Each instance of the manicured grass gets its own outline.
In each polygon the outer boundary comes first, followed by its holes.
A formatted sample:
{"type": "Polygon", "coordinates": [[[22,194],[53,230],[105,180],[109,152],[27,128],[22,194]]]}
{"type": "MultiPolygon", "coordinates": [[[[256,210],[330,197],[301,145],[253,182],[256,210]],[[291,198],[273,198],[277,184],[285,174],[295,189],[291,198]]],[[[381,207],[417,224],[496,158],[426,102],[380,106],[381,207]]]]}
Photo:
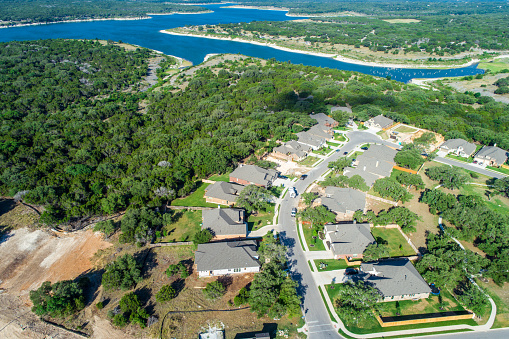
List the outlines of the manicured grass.
{"type": "Polygon", "coordinates": [[[231,173],[226,173],[224,174],[216,174],[210,177],[209,180],[216,181],[220,181],[229,182],[230,174],[231,173]]]}
{"type": "Polygon", "coordinates": [[[488,293],[495,303],[497,307],[497,312],[496,316],[495,321],[492,328],[498,328],[509,327],[509,293],[507,292],[508,282],[501,286],[496,285],[490,278],[489,283],[485,283],[477,279],[476,278],[476,282],[488,293]]]}
{"type": "Polygon", "coordinates": [[[330,153],[332,149],[329,147],[322,147],[321,149],[315,150],[311,153],[313,153],[325,156],[330,153]]]}
{"type": "Polygon", "coordinates": [[[388,242],[389,254],[390,257],[408,256],[415,255],[415,252],[402,235],[399,230],[395,228],[391,228],[373,227],[371,230],[372,236],[376,239],[379,237],[383,239],[388,242]]]}
{"type": "Polygon", "coordinates": [[[415,128],[403,125],[399,125],[395,130],[396,132],[405,133],[413,133],[417,131],[415,128]]]}
{"type": "Polygon", "coordinates": [[[363,125],[365,124],[358,124],[358,129],[361,130],[366,130],[369,128],[363,125]]]}
{"type": "Polygon", "coordinates": [[[364,153],[363,151],[357,151],[355,152],[350,155],[349,154],[349,158],[353,160],[354,159],[355,159],[360,155],[364,153]]]}
{"type": "Polygon", "coordinates": [[[312,229],[308,227],[310,226],[307,224],[302,224],[304,236],[310,251],[324,251],[325,247],[322,240],[318,237],[315,239],[312,238],[312,229]]]}
{"type": "Polygon", "coordinates": [[[339,260],[335,259],[316,259],[318,260],[314,260],[316,266],[319,272],[336,270],[345,269],[349,267],[357,268],[361,264],[360,260],[355,266],[348,266],[345,260],[343,259],[339,260]],[[320,263],[324,262],[327,266],[324,270],[320,268],[320,263]]]}
{"type": "Polygon", "coordinates": [[[195,191],[186,197],[173,200],[171,203],[172,206],[180,206],[201,207],[217,207],[217,204],[207,203],[204,198],[205,188],[210,184],[200,182],[199,185],[195,191]]]}
{"type": "Polygon", "coordinates": [[[163,230],[167,231],[167,236],[162,238],[160,242],[167,242],[192,241],[194,234],[201,230],[202,218],[202,210],[176,210],[175,214],[179,217],[175,222],[169,225],[164,226],[163,230]]]}
{"type": "Polygon", "coordinates": [[[443,303],[443,309],[440,308],[439,296],[434,296],[432,295],[428,298],[416,301],[408,300],[389,302],[384,303],[384,309],[381,313],[382,316],[392,316],[405,315],[436,313],[448,311],[463,311],[465,310],[448,291],[442,290],[441,295],[443,303]]]}
{"type": "Polygon", "coordinates": [[[338,143],[336,143],[328,141],[327,142],[326,141],[327,145],[334,147],[338,147],[341,145],[338,143]]]}
{"type": "Polygon", "coordinates": [[[305,159],[299,162],[300,165],[305,166],[311,167],[312,166],[317,162],[321,159],[320,158],[312,156],[307,156],[305,159]]]}
{"type": "Polygon", "coordinates": [[[509,175],[509,169],[506,169],[501,167],[497,167],[487,166],[488,169],[496,171],[504,174],[509,175]]]}
{"type": "Polygon", "coordinates": [[[488,207],[489,207],[493,210],[502,214],[509,214],[509,199],[503,196],[493,196],[489,199],[485,192],[490,191],[489,187],[470,184],[465,184],[460,190],[460,194],[465,195],[475,195],[480,197],[484,200],[488,207]]]}
{"type": "Polygon", "coordinates": [[[497,61],[489,62],[483,62],[479,63],[478,68],[489,70],[493,73],[497,73],[503,71],[501,70],[509,69],[509,59],[505,58],[503,59],[498,59],[497,61]]]}
{"type": "Polygon", "coordinates": [[[314,272],[313,265],[312,267],[311,261],[308,260],[308,264],[310,268],[311,272],[314,272]]]}
{"type": "MultiPolygon", "coordinates": [[[[407,325],[401,326],[381,327],[375,317],[371,317],[359,324],[346,323],[344,319],[342,319],[345,324],[346,328],[351,332],[358,334],[364,334],[380,332],[386,332],[421,328],[438,327],[465,324],[475,326],[478,324],[472,319],[452,321],[437,322],[421,324],[407,325]]],[[[330,298],[334,305],[334,300],[338,295],[342,287],[342,284],[335,284],[335,288],[330,290],[330,285],[324,285],[330,298]]]]}
{"type": "Polygon", "coordinates": [[[460,156],[452,155],[454,154],[449,154],[445,157],[449,158],[464,162],[468,163],[472,163],[473,162],[473,158],[470,157],[466,158],[460,156]]]}
{"type": "Polygon", "coordinates": [[[346,141],[346,136],[345,138],[344,134],[340,133],[335,133],[334,136],[334,140],[342,142],[346,141]]]}
{"type": "Polygon", "coordinates": [[[296,224],[298,237],[299,239],[300,244],[303,251],[305,250],[304,242],[302,241],[304,241],[301,236],[301,232],[299,230],[299,226],[300,225],[296,224]]]}
{"type": "Polygon", "coordinates": [[[334,317],[333,314],[329,308],[328,304],[327,303],[321,286],[318,287],[318,288],[322,298],[324,304],[328,312],[330,318],[333,322],[337,322],[336,321],[334,317]]]}
{"type": "Polygon", "coordinates": [[[264,211],[260,211],[257,215],[249,215],[247,222],[248,222],[248,230],[253,231],[265,226],[270,225],[272,224],[274,215],[274,205],[272,205],[271,209],[265,212],[264,211]]]}

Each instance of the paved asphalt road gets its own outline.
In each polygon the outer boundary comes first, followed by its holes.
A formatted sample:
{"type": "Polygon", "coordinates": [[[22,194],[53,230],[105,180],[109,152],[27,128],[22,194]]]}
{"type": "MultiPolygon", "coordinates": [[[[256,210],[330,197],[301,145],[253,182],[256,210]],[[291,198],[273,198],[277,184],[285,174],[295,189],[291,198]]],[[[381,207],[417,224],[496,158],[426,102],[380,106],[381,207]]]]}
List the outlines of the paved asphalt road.
{"type": "Polygon", "coordinates": [[[506,177],[506,176],[500,173],[498,173],[494,171],[489,171],[478,166],[473,165],[468,163],[464,163],[460,161],[456,161],[448,158],[440,157],[436,157],[435,161],[454,166],[463,168],[469,170],[474,171],[480,174],[500,179],[506,177]]]}
{"type": "MultiPolygon", "coordinates": [[[[290,216],[292,207],[297,207],[299,196],[292,198],[287,195],[282,201],[279,215],[280,225],[280,236],[283,242],[289,248],[288,256],[291,272],[294,279],[300,283],[300,293],[303,297],[303,307],[306,321],[309,331],[308,339],[337,338],[341,338],[337,330],[332,325],[326,308],[317,286],[314,281],[303,251],[299,243],[296,226],[296,222],[295,218],[290,216]]],[[[303,193],[308,186],[310,185],[328,170],[327,166],[329,162],[334,161],[343,156],[343,152],[353,150],[355,146],[364,144],[368,142],[374,142],[381,143],[381,140],[376,136],[368,133],[358,132],[352,132],[348,134],[350,141],[338,152],[329,157],[308,173],[308,177],[304,180],[298,180],[294,186],[299,194],[303,193]]]]}
{"type": "MultiPolygon", "coordinates": [[[[280,222],[280,236],[282,241],[288,248],[288,258],[292,277],[299,282],[299,292],[303,299],[303,307],[306,321],[309,331],[308,339],[343,338],[339,334],[337,329],[333,327],[325,305],[317,286],[314,281],[298,237],[295,218],[290,216],[292,207],[297,207],[299,196],[292,198],[287,195],[281,202],[279,218],[280,222]]],[[[309,186],[329,169],[327,166],[329,162],[334,161],[343,156],[344,151],[350,152],[357,146],[370,142],[382,143],[394,147],[394,144],[388,143],[381,141],[379,137],[365,132],[355,131],[348,134],[350,140],[341,150],[325,160],[308,173],[308,177],[304,180],[298,180],[294,185],[300,195],[309,186]]],[[[497,330],[497,331],[450,334],[440,336],[441,338],[452,339],[460,339],[464,338],[471,339],[477,338],[496,339],[509,338],[509,329],[497,330]]],[[[494,175],[490,171],[488,175],[494,175]]],[[[458,166],[455,161],[453,165],[458,166]]]]}

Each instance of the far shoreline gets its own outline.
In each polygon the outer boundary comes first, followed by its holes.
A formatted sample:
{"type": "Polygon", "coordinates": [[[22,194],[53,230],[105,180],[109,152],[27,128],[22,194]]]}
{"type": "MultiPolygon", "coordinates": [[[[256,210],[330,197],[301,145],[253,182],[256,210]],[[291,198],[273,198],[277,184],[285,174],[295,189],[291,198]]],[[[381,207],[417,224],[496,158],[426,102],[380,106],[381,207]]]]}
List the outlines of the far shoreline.
{"type": "Polygon", "coordinates": [[[342,62],[364,66],[372,67],[391,68],[420,69],[441,69],[464,68],[479,63],[480,59],[473,59],[470,61],[461,65],[441,66],[443,65],[418,65],[394,64],[388,63],[368,62],[347,58],[337,54],[332,54],[299,50],[279,46],[275,44],[244,40],[239,38],[223,37],[207,36],[189,33],[180,33],[164,30],[160,30],[159,33],[182,36],[188,36],[200,38],[239,42],[268,47],[284,51],[295,53],[311,55],[321,57],[330,58],[342,62]]]}

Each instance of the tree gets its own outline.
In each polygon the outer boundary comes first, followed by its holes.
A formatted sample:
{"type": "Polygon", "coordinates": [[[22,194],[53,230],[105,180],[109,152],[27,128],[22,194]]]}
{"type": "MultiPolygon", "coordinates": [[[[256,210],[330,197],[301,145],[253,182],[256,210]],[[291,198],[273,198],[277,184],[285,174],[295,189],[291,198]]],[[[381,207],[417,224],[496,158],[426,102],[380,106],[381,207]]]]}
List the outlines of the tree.
{"type": "Polygon", "coordinates": [[[310,192],[304,192],[306,193],[302,193],[301,196],[304,201],[304,203],[308,206],[310,206],[312,203],[317,197],[318,196],[314,193],[310,192]]]}
{"type": "Polygon", "coordinates": [[[181,261],[177,264],[170,265],[166,271],[167,276],[170,277],[174,276],[178,273],[180,273],[180,277],[183,279],[187,278],[189,276],[189,272],[187,268],[184,263],[181,261]]]}
{"type": "Polygon", "coordinates": [[[234,297],[234,301],[233,302],[235,306],[240,306],[248,303],[249,301],[249,292],[247,288],[245,287],[244,287],[240,289],[238,295],[234,297]]]}
{"type": "Polygon", "coordinates": [[[142,280],[140,266],[132,255],[126,254],[115,261],[107,265],[102,278],[102,283],[106,290],[119,289],[126,290],[134,287],[134,285],[142,280]]]}
{"type": "Polygon", "coordinates": [[[327,223],[331,223],[335,221],[335,214],[330,211],[324,206],[320,205],[315,207],[309,207],[299,212],[298,211],[298,216],[302,218],[303,221],[307,221],[311,222],[311,227],[316,227],[320,228],[327,223]]]}
{"type": "Polygon", "coordinates": [[[487,298],[483,292],[479,290],[479,288],[469,282],[465,282],[461,287],[461,288],[456,290],[458,299],[466,308],[472,310],[478,317],[485,312],[489,305],[487,298]]]}
{"type": "Polygon", "coordinates": [[[505,195],[503,196],[509,197],[509,177],[505,177],[501,179],[494,179],[492,185],[493,193],[496,194],[505,195]]]}
{"type": "Polygon", "coordinates": [[[163,302],[168,301],[174,298],[175,298],[176,294],[175,290],[169,285],[165,285],[157,292],[156,296],[156,300],[159,302],[163,302]]]}
{"type": "Polygon", "coordinates": [[[269,313],[270,309],[274,306],[279,296],[281,286],[286,278],[286,275],[281,266],[276,263],[270,262],[263,265],[261,273],[256,274],[251,286],[249,293],[249,302],[252,312],[256,312],[259,318],[269,313]]]}
{"type": "Polygon", "coordinates": [[[430,212],[434,214],[448,210],[452,209],[457,203],[456,197],[453,194],[445,193],[437,189],[431,189],[433,190],[426,189],[421,196],[420,201],[421,202],[428,204],[430,212]]]}
{"type": "Polygon", "coordinates": [[[193,240],[194,244],[201,244],[210,242],[210,240],[214,237],[209,229],[203,229],[194,234],[193,240]]]}
{"type": "Polygon", "coordinates": [[[416,147],[412,145],[405,145],[404,149],[397,153],[394,159],[399,166],[412,169],[416,169],[420,167],[425,161],[421,154],[421,151],[416,147]]]}
{"type": "Polygon", "coordinates": [[[238,207],[246,209],[247,212],[258,211],[265,211],[271,206],[270,202],[273,198],[272,194],[265,188],[254,185],[249,185],[240,192],[238,199],[237,197],[236,206],[238,207]]]}
{"type": "Polygon", "coordinates": [[[339,160],[329,162],[328,167],[329,168],[330,168],[337,173],[342,172],[344,168],[349,167],[352,161],[350,159],[346,157],[342,157],[338,159],[339,160]]]}
{"type": "Polygon", "coordinates": [[[157,213],[147,208],[143,208],[141,209],[134,209],[127,212],[123,217],[121,221],[121,226],[122,234],[120,238],[121,242],[135,242],[143,244],[146,243],[150,243],[155,235],[155,232],[157,228],[162,226],[162,218],[159,213],[157,213]]]}
{"type": "Polygon", "coordinates": [[[331,116],[339,125],[341,127],[345,126],[348,122],[349,118],[349,115],[345,112],[340,110],[336,110],[332,112],[331,111],[331,116]]]}
{"type": "Polygon", "coordinates": [[[413,186],[417,189],[423,189],[425,186],[421,176],[420,175],[406,172],[398,171],[394,171],[394,177],[397,182],[408,187],[413,186]]]}
{"type": "Polygon", "coordinates": [[[221,282],[216,280],[207,284],[203,292],[206,298],[212,300],[217,299],[224,295],[226,291],[225,287],[221,282]]]}
{"type": "Polygon", "coordinates": [[[55,285],[48,281],[44,282],[37,290],[30,291],[30,299],[33,304],[32,311],[39,316],[48,315],[52,317],[64,317],[74,313],[84,308],[85,304],[84,303],[85,300],[83,288],[79,283],[68,280],[56,282],[55,285]]]}
{"type": "Polygon", "coordinates": [[[94,230],[95,232],[100,231],[107,237],[113,234],[115,230],[115,222],[114,224],[113,220],[104,220],[106,221],[101,221],[97,223],[94,227],[94,230]]]}
{"type": "Polygon", "coordinates": [[[436,142],[436,138],[434,133],[430,132],[424,132],[420,137],[413,140],[413,144],[418,147],[425,149],[426,149],[432,144],[436,142]]]}
{"type": "Polygon", "coordinates": [[[348,323],[355,324],[361,323],[367,319],[374,317],[374,313],[379,307],[379,303],[381,296],[379,292],[375,288],[360,281],[355,283],[349,282],[342,284],[337,297],[334,301],[334,305],[340,317],[348,323]]]}
{"type": "Polygon", "coordinates": [[[275,262],[279,264],[285,264],[287,259],[286,256],[287,248],[283,245],[273,236],[272,232],[268,232],[264,237],[259,247],[258,252],[260,256],[260,262],[275,262]]]}
{"type": "Polygon", "coordinates": [[[392,223],[396,224],[400,226],[404,232],[409,232],[415,230],[416,221],[419,220],[419,216],[415,213],[411,211],[408,208],[401,206],[391,208],[387,211],[383,210],[379,213],[373,221],[374,225],[387,225],[392,223]]]}
{"type": "Polygon", "coordinates": [[[462,187],[468,180],[468,176],[458,169],[454,167],[450,167],[446,165],[441,166],[428,168],[425,170],[425,174],[432,180],[439,181],[441,185],[447,188],[452,189],[458,189],[462,187]]]}
{"type": "Polygon", "coordinates": [[[383,244],[371,244],[366,247],[366,248],[363,253],[363,261],[369,262],[370,261],[377,261],[381,258],[384,258],[389,256],[389,251],[387,246],[383,244]]]}
{"type": "Polygon", "coordinates": [[[147,320],[149,316],[148,315],[145,309],[143,309],[137,295],[131,292],[124,295],[121,299],[119,305],[123,313],[121,317],[125,320],[119,319],[115,319],[119,314],[115,315],[113,321],[116,326],[124,326],[128,322],[127,319],[132,323],[139,324],[142,328],[146,327],[147,320]]]}
{"type": "Polygon", "coordinates": [[[386,177],[376,180],[373,186],[373,190],[378,193],[385,198],[387,197],[395,201],[408,202],[413,196],[392,177],[386,177]]]}

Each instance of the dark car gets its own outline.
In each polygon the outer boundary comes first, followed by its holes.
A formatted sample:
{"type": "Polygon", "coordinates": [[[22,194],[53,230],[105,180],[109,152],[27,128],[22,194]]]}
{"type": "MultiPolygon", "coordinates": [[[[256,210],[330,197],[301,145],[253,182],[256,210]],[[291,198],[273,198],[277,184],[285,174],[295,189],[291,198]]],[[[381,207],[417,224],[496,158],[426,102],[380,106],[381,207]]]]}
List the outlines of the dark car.
{"type": "Polygon", "coordinates": [[[365,146],[360,148],[362,149],[360,150],[368,150],[369,148],[365,146]]]}
{"type": "Polygon", "coordinates": [[[304,173],[302,176],[301,174],[300,180],[305,180],[307,177],[306,173],[305,175],[304,173]]]}
{"type": "Polygon", "coordinates": [[[349,152],[344,152],[343,155],[347,155],[348,153],[349,152]]]}
{"type": "Polygon", "coordinates": [[[358,274],[358,270],[354,268],[347,268],[345,271],[345,275],[353,275],[358,274]]]}
{"type": "Polygon", "coordinates": [[[297,212],[297,208],[292,208],[291,212],[291,216],[294,217],[295,217],[297,212]]]}

